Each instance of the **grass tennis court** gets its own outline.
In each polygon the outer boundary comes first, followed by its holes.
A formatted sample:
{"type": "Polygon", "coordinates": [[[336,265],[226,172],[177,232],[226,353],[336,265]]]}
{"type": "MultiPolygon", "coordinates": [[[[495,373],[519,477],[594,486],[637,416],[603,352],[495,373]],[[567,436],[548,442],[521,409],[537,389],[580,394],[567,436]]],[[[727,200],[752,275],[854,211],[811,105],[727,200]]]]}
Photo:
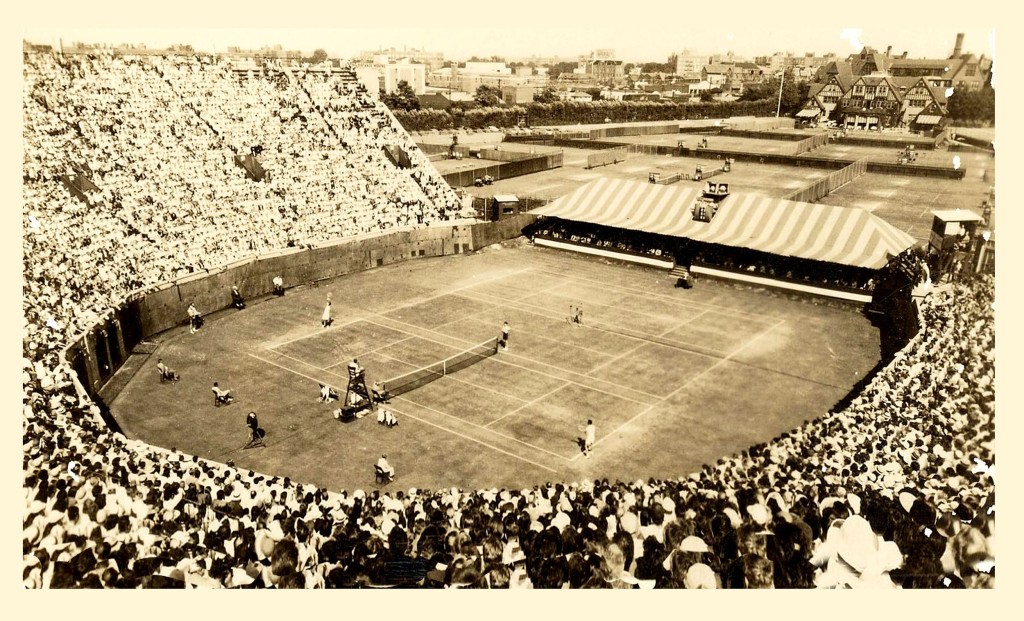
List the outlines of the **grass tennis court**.
{"type": "Polygon", "coordinates": [[[677,477],[825,413],[878,361],[878,334],[856,309],[702,280],[690,291],[674,289],[665,271],[591,259],[559,251],[511,243],[469,255],[410,261],[340,278],[316,288],[298,288],[280,299],[254,300],[247,310],[218,312],[197,335],[182,327],[157,336],[157,350],[140,364],[124,366],[141,369],[110,405],[128,436],[258,471],[338,489],[374,488],[373,463],[384,452],[397,469],[396,488],[521,487],[556,479],[677,477]],[[505,320],[512,326],[509,349],[391,400],[400,425],[388,430],[369,416],[351,423],[336,422],[329,413],[340,404],[318,402],[318,381],[345,388],[348,360],[357,356],[370,382],[390,378],[438,361],[498,335],[505,320]],[[246,436],[243,420],[254,409],[267,433],[267,447],[242,451],[246,436]],[[576,441],[588,416],[595,419],[598,441],[593,458],[583,459],[576,441]],[[214,380],[233,392],[237,403],[215,409],[210,389],[214,380]],[[183,376],[179,383],[159,384],[155,367],[157,356],[183,376]],[[333,295],[335,326],[320,328],[320,313],[328,292],[333,295]],[[584,306],[583,327],[566,322],[570,304],[584,306]]]}

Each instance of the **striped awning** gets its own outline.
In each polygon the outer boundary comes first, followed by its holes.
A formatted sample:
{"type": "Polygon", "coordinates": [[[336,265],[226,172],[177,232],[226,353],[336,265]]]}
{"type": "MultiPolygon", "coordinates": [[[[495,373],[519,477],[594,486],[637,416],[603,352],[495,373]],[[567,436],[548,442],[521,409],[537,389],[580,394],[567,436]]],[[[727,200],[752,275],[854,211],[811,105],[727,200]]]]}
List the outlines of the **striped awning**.
{"type": "Polygon", "coordinates": [[[914,122],[915,124],[926,125],[931,125],[938,124],[941,120],[942,117],[938,115],[919,115],[914,122]]]}
{"type": "Polygon", "coordinates": [[[732,194],[721,202],[717,213],[710,223],[694,221],[690,210],[702,194],[703,186],[685,182],[671,186],[603,178],[590,183],[570,194],[535,210],[535,214],[691,239],[782,255],[868,268],[881,268],[891,255],[896,255],[913,245],[916,240],[863,209],[790,201],[753,194],[732,194]]]}
{"type": "Polygon", "coordinates": [[[684,183],[669,186],[607,178],[600,178],[555,201],[532,211],[537,214],[632,230],[651,232],[689,238],[707,224],[693,221],[690,210],[695,200],[702,195],[703,185],[684,183]]]}

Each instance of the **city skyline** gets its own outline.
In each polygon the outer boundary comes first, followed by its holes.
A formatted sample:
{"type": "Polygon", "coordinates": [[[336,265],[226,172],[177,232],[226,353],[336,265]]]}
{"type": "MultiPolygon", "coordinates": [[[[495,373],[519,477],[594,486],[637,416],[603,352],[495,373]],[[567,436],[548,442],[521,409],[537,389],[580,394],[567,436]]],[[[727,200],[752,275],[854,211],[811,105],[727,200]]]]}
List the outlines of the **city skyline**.
{"type": "Polygon", "coordinates": [[[301,15],[272,16],[275,28],[267,28],[267,16],[256,11],[238,16],[203,9],[203,20],[179,23],[181,16],[161,16],[159,28],[140,26],[119,13],[94,25],[76,19],[66,25],[50,18],[22,29],[22,35],[29,42],[54,45],[74,43],[142,44],[156,48],[174,44],[189,44],[201,51],[222,52],[233,46],[251,50],[273,45],[308,53],[321,47],[333,57],[350,58],[362,51],[405,47],[443,53],[446,59],[464,60],[470,57],[574,57],[609,47],[625,62],[662,62],[685,49],[701,54],[724,54],[730,51],[741,57],[767,56],[777,52],[822,55],[833,51],[842,58],[866,45],[884,52],[890,44],[895,55],[906,51],[911,58],[946,57],[952,52],[957,33],[965,33],[964,51],[995,57],[995,15],[986,10],[953,17],[943,9],[956,3],[939,2],[926,16],[916,7],[886,7],[884,18],[820,15],[801,19],[776,11],[767,15],[748,2],[731,3],[727,19],[718,19],[715,10],[693,15],[688,8],[662,2],[653,2],[652,18],[620,20],[615,9],[574,14],[569,6],[547,7],[531,1],[517,3],[516,18],[501,22],[491,19],[479,23],[465,19],[472,6],[460,0],[426,8],[400,5],[385,28],[372,13],[356,15],[346,8],[343,19],[333,19],[336,7],[319,7],[301,15]],[[308,27],[312,19],[318,25],[333,23],[346,25],[338,28],[308,27]]]}

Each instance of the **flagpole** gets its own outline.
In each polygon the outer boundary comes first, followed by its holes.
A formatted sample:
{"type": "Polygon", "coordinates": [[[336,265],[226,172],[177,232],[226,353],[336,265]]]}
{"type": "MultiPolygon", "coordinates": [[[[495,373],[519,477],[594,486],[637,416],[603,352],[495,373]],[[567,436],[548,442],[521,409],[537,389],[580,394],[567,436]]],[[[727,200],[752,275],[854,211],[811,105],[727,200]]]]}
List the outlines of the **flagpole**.
{"type": "Polygon", "coordinates": [[[783,66],[782,74],[780,80],[780,84],[778,100],[777,111],[776,115],[777,119],[780,115],[782,91],[784,82],[785,74],[785,66],[783,66]]]}

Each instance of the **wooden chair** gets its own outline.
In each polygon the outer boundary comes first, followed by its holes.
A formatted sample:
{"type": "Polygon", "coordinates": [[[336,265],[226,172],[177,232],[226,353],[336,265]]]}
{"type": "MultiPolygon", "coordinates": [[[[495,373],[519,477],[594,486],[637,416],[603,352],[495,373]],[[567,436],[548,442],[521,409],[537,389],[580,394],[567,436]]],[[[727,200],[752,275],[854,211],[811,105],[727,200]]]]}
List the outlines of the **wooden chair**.
{"type": "Polygon", "coordinates": [[[389,483],[393,480],[393,476],[386,473],[383,469],[376,465],[374,465],[375,479],[375,483],[389,483]]]}

